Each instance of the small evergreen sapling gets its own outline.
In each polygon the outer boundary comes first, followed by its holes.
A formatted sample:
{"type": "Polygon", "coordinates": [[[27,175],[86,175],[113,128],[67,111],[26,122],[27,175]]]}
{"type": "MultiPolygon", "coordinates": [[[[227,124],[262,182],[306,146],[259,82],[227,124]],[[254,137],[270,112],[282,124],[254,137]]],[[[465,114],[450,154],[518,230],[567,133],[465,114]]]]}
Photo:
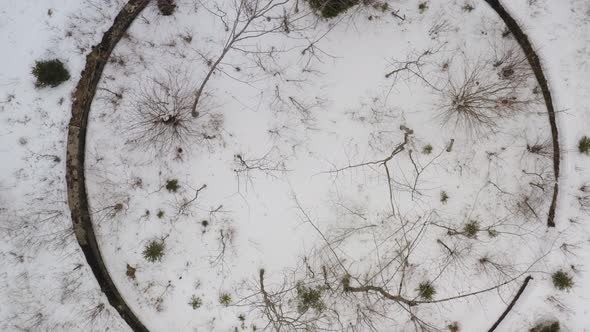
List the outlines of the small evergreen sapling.
{"type": "Polygon", "coordinates": [[[441,191],[440,196],[440,200],[443,204],[447,203],[449,198],[450,198],[447,192],[445,191],[441,191]]]}
{"type": "Polygon", "coordinates": [[[180,186],[177,179],[169,179],[171,180],[167,180],[165,188],[170,192],[177,192],[180,187],[180,186]]]}
{"type": "Polygon", "coordinates": [[[224,306],[227,307],[231,304],[232,298],[230,294],[228,293],[221,293],[219,297],[219,303],[224,306]]]}
{"type": "Polygon", "coordinates": [[[569,289],[573,287],[573,280],[571,276],[566,272],[562,271],[564,270],[560,270],[552,274],[552,281],[555,287],[560,290],[565,290],[569,289]]]}
{"type": "Polygon", "coordinates": [[[360,3],[360,0],[307,0],[309,4],[312,8],[320,13],[322,17],[328,19],[333,18],[346,11],[350,8],[360,3]]]}
{"type": "Polygon", "coordinates": [[[323,312],[326,308],[326,306],[322,299],[322,293],[323,289],[320,287],[314,288],[306,286],[303,282],[299,281],[296,285],[297,299],[297,311],[301,314],[303,314],[309,310],[310,308],[315,310],[317,314],[323,312]]]}
{"type": "Polygon", "coordinates": [[[66,81],[70,78],[70,74],[62,62],[58,59],[48,60],[36,61],[34,66],[32,70],[32,74],[36,77],[35,87],[55,87],[66,81]]]}
{"type": "Polygon", "coordinates": [[[474,10],[476,8],[472,6],[474,5],[472,5],[468,3],[467,3],[462,7],[463,11],[468,12],[470,12],[474,10]]]}
{"type": "Polygon", "coordinates": [[[590,137],[586,136],[584,136],[579,140],[578,144],[578,148],[579,152],[583,154],[590,155],[590,137]]]}
{"type": "Polygon", "coordinates": [[[165,246],[164,241],[160,240],[150,240],[146,245],[142,253],[143,257],[149,262],[152,262],[161,261],[162,258],[164,254],[165,246]]]}
{"type": "Polygon", "coordinates": [[[528,331],[532,332],[559,332],[560,330],[560,326],[558,321],[549,321],[551,322],[548,322],[540,323],[528,331]]]}
{"type": "Polygon", "coordinates": [[[463,234],[468,238],[473,239],[477,238],[477,234],[480,230],[479,223],[476,221],[471,220],[473,221],[471,221],[464,225],[463,234]]]}
{"type": "Polygon", "coordinates": [[[160,12],[163,16],[169,16],[173,14],[176,8],[175,0],[157,0],[157,5],[160,12]]]}
{"type": "Polygon", "coordinates": [[[428,4],[427,2],[423,2],[418,5],[419,12],[421,13],[421,14],[425,12],[428,8],[428,4]]]}
{"type": "Polygon", "coordinates": [[[455,321],[453,322],[447,326],[448,330],[451,332],[459,332],[460,330],[459,323],[455,321]]]}
{"type": "Polygon", "coordinates": [[[201,307],[202,303],[202,299],[201,298],[196,296],[197,295],[192,295],[191,300],[190,298],[189,305],[193,308],[191,309],[195,310],[201,307]]]}
{"type": "Polygon", "coordinates": [[[416,290],[418,291],[418,295],[424,300],[428,301],[432,300],[436,292],[435,288],[432,286],[430,282],[426,281],[425,282],[421,282],[416,290]]]}

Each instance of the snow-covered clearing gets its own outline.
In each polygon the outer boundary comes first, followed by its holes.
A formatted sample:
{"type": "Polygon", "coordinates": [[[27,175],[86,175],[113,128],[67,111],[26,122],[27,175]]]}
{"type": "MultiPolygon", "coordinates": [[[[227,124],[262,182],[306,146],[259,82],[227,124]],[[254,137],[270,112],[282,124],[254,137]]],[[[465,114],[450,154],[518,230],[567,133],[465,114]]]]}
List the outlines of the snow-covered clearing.
{"type": "MultiPolygon", "coordinates": [[[[546,226],[553,185],[552,143],[546,109],[524,55],[494,11],[484,1],[388,1],[388,6],[356,6],[332,20],[319,20],[306,3],[293,1],[271,8],[230,45],[236,15],[236,2],[178,0],[173,16],[162,16],[154,3],[143,12],[114,51],[104,73],[90,114],[86,153],[86,173],[91,212],[104,261],[126,302],[151,331],[315,330],[378,331],[450,330],[455,323],[463,331],[486,331],[507,306],[527,275],[535,277],[497,331],[524,331],[544,320],[558,320],[565,331],[586,331],[588,210],[579,206],[590,195],[579,188],[590,180],[587,156],[578,153],[576,145],[581,135],[588,135],[590,5],[578,0],[560,4],[544,0],[505,3],[538,49],[556,104],[563,164],[555,229],[546,226]],[[574,277],[572,290],[555,289],[551,274],[561,269],[574,277]],[[147,260],[149,246],[163,246],[163,256],[147,260]],[[200,96],[195,111],[191,111],[196,91],[200,96]]],[[[73,236],[66,200],[64,156],[70,95],[87,53],[124,3],[120,1],[59,1],[28,4],[9,0],[0,9],[0,27],[6,48],[0,73],[2,177],[0,181],[0,212],[2,217],[0,323],[2,330],[124,331],[128,329],[98,289],[73,236]],[[29,69],[36,59],[58,57],[65,62],[73,78],[56,88],[36,89],[29,69]]],[[[257,11],[248,7],[240,13],[246,16],[257,11]]]]}

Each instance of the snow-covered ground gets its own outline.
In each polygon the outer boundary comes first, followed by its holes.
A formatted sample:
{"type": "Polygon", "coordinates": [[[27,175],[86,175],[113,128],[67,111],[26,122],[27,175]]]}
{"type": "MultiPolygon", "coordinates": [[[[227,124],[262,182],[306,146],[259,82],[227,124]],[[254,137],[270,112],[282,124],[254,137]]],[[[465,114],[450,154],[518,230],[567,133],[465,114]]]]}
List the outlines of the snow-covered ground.
{"type": "Polygon", "coordinates": [[[95,2],[102,10],[90,7],[86,1],[51,1],[1,1],[0,6],[0,33],[3,46],[0,69],[0,153],[2,162],[0,174],[0,218],[2,237],[0,244],[0,280],[2,287],[0,298],[0,331],[63,331],[104,330],[108,327],[120,331],[129,330],[113,308],[102,309],[106,301],[95,280],[73,235],[65,185],[65,147],[71,102],[70,96],[84,65],[85,55],[93,44],[97,43],[122,4],[114,1],[95,2]],[[36,89],[31,69],[37,59],[59,58],[65,63],[72,77],[58,88],[36,89]],[[100,319],[93,325],[90,319],[97,311],[100,319]],[[85,17],[81,22],[73,16],[85,17]]]}
{"type": "MultiPolygon", "coordinates": [[[[563,249],[547,264],[568,268],[574,273],[574,287],[570,292],[562,293],[542,286],[550,279],[539,280],[536,287],[528,293],[518,310],[521,314],[539,317],[555,317],[561,319],[565,328],[570,331],[589,331],[588,306],[590,299],[588,265],[590,261],[588,242],[589,229],[586,224],[589,219],[588,210],[582,212],[577,198],[585,195],[579,189],[590,180],[590,158],[586,155],[581,155],[577,150],[577,144],[581,137],[588,134],[590,126],[590,93],[588,77],[590,77],[590,23],[588,19],[590,12],[590,2],[578,0],[572,0],[566,4],[553,1],[524,1],[506,2],[505,6],[522,25],[534,44],[540,57],[553,94],[555,109],[559,112],[557,116],[562,150],[562,169],[560,179],[560,194],[557,213],[557,230],[560,234],[559,244],[563,249]],[[569,255],[564,249],[574,249],[569,255]],[[536,308],[532,313],[529,308],[536,308]]],[[[519,316],[515,315],[510,321],[517,321],[519,316]]]]}
{"type": "MultiPolygon", "coordinates": [[[[498,331],[522,331],[545,319],[558,319],[565,331],[585,331],[588,294],[587,214],[579,209],[580,186],[590,181],[589,158],[576,152],[577,140],[589,131],[590,5],[584,1],[520,1],[505,3],[538,49],[558,112],[562,165],[556,229],[546,229],[546,219],[553,183],[550,132],[546,111],[527,66],[516,68],[526,78],[508,95],[527,102],[516,111],[491,118],[494,126],[466,130],[441,116],[450,104],[449,94],[477,69],[476,86],[502,86],[505,65],[500,58],[522,59],[519,48],[495,13],[483,2],[452,1],[430,1],[422,10],[415,1],[388,1],[389,8],[354,8],[332,21],[317,20],[302,2],[288,33],[270,33],[245,40],[229,51],[207,84],[198,106],[198,117],[190,119],[195,136],[177,144],[151,146],[142,139],[138,117],[158,86],[178,87],[178,94],[191,97],[221,52],[233,16],[230,2],[181,0],[174,16],[162,17],[153,3],[143,12],[114,51],[92,106],[86,152],[87,181],[91,210],[103,256],[116,285],[133,310],[151,331],[222,331],[271,329],[269,305],[260,286],[260,269],[264,269],[265,292],[293,323],[284,330],[300,328],[360,331],[446,330],[455,321],[462,331],[486,331],[506,307],[527,274],[535,277],[498,331]],[[425,281],[435,288],[434,302],[414,305],[385,299],[377,293],[344,292],[343,279],[352,287],[375,285],[410,301],[427,301],[417,290],[425,281]],[[320,292],[324,310],[302,310],[300,285],[320,292]],[[567,292],[553,288],[551,274],[560,269],[572,274],[575,286],[567,292]],[[153,240],[166,245],[162,259],[151,263],[144,258],[144,247],[153,240]],[[170,190],[170,180],[177,180],[178,189],[170,190]],[[227,306],[220,302],[221,295],[229,295],[227,306]],[[198,308],[191,306],[194,298],[202,302],[198,308]],[[213,15],[223,9],[228,16],[213,15]]],[[[122,6],[122,1],[72,1],[30,2],[9,1],[0,8],[0,29],[6,49],[0,71],[2,177],[0,181],[1,260],[0,329],[7,330],[123,331],[127,329],[113,308],[108,307],[71,233],[64,184],[65,138],[72,91],[87,53],[122,6]],[[30,69],[36,59],[58,57],[65,62],[73,78],[57,88],[36,89],[30,69]]],[[[257,22],[257,28],[266,28],[291,10],[290,4],[269,14],[269,22],[257,22]]]]}

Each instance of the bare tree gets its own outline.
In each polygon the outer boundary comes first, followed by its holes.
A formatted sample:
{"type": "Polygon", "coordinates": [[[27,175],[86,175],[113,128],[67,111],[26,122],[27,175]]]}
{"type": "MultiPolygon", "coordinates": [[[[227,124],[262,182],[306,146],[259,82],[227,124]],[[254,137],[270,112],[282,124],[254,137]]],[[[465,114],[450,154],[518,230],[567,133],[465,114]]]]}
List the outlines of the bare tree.
{"type": "Polygon", "coordinates": [[[552,158],[553,154],[552,145],[552,140],[548,137],[538,137],[533,140],[527,140],[526,147],[526,152],[535,155],[540,156],[546,158],[552,158]]]}
{"type": "Polygon", "coordinates": [[[450,75],[444,88],[439,93],[441,100],[440,108],[442,122],[446,124],[450,123],[458,127],[470,130],[476,130],[483,127],[494,128],[499,119],[524,111],[528,106],[534,102],[535,98],[525,93],[524,89],[527,85],[527,80],[532,74],[532,70],[528,67],[520,67],[515,64],[514,50],[502,61],[509,64],[505,66],[499,65],[495,67],[498,71],[496,77],[492,74],[495,72],[486,61],[477,60],[474,64],[465,60],[463,72],[458,77],[450,75]]]}
{"type": "Polygon", "coordinates": [[[176,212],[174,216],[174,220],[178,220],[182,216],[190,214],[192,205],[198,202],[199,195],[201,191],[207,188],[207,184],[203,184],[197,190],[189,186],[194,192],[194,196],[189,198],[183,197],[178,201],[178,199],[176,203],[176,209],[175,207],[176,212]]]}
{"type": "Polygon", "coordinates": [[[145,84],[141,85],[135,99],[131,115],[129,129],[134,136],[134,140],[160,152],[172,151],[193,142],[197,143],[216,138],[221,126],[221,118],[204,112],[191,117],[191,108],[193,97],[191,82],[187,74],[178,70],[169,69],[162,75],[151,79],[145,84]]]}
{"type": "Polygon", "coordinates": [[[390,59],[390,65],[394,68],[385,74],[385,78],[393,80],[392,87],[395,85],[400,78],[407,80],[415,77],[436,91],[441,90],[431,80],[430,76],[426,68],[432,65],[433,57],[443,50],[446,44],[445,42],[437,46],[432,47],[420,52],[409,54],[404,60],[390,59]]]}
{"type": "Polygon", "coordinates": [[[276,178],[289,171],[285,165],[284,158],[277,149],[273,147],[263,155],[257,158],[249,158],[241,154],[234,154],[234,163],[235,165],[233,170],[236,174],[238,186],[238,192],[240,192],[240,185],[243,180],[247,191],[249,183],[251,186],[255,185],[253,181],[257,172],[271,178],[276,178]]]}
{"type": "Polygon", "coordinates": [[[445,48],[445,43],[415,54],[411,54],[404,60],[391,60],[392,69],[384,77],[393,79],[392,88],[400,78],[407,80],[417,79],[430,88],[439,98],[438,105],[439,117],[444,125],[448,124],[476,133],[483,129],[493,129],[499,120],[527,110],[530,105],[537,102],[538,98],[529,87],[529,81],[533,76],[532,70],[528,64],[525,56],[516,43],[512,42],[504,45],[490,45],[494,55],[491,60],[479,56],[474,60],[469,58],[464,51],[450,51],[445,48]],[[437,66],[435,60],[439,53],[449,53],[453,54],[464,53],[459,57],[455,57],[445,62],[437,73],[433,67],[437,66]],[[439,75],[441,71],[446,73],[446,78],[439,75]]]}
{"type": "Polygon", "coordinates": [[[237,50],[246,53],[253,53],[253,51],[249,50],[242,46],[246,40],[247,41],[273,33],[290,33],[292,30],[292,24],[297,19],[290,16],[291,9],[287,9],[288,0],[233,0],[231,5],[234,12],[230,14],[226,11],[217,5],[211,9],[206,7],[210,12],[221,20],[225,27],[227,34],[222,50],[214,60],[207,60],[209,68],[205,76],[194,93],[194,97],[191,108],[191,113],[193,117],[199,116],[198,106],[200,102],[207,84],[216,71],[222,71],[222,61],[230,51],[237,50]]]}

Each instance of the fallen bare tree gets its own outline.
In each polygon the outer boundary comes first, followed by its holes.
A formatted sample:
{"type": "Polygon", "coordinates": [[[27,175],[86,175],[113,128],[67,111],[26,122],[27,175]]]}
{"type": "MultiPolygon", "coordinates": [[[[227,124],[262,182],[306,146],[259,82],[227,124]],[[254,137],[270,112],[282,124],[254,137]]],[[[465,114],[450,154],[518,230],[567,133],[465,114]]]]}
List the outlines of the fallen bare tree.
{"type": "Polygon", "coordinates": [[[337,329],[355,331],[381,331],[385,328],[413,329],[417,331],[442,331],[441,319],[436,317],[431,310],[433,306],[440,309],[455,302],[496,294],[512,294],[520,283],[544,257],[546,253],[536,257],[523,267],[517,268],[513,261],[498,265],[491,257],[477,258],[472,250],[461,249],[459,243],[477,240],[466,237],[459,242],[432,238],[431,218],[399,221],[406,224],[406,232],[400,227],[387,228],[394,231],[387,231],[381,226],[362,227],[331,235],[324,233],[302,207],[300,211],[304,222],[314,228],[324,243],[310,256],[306,256],[294,270],[277,275],[269,281],[264,269],[260,270],[255,282],[251,282],[247,288],[249,293],[234,305],[253,310],[263,322],[262,330],[286,331],[330,330],[337,329]],[[488,266],[488,270],[481,270],[486,280],[477,286],[464,284],[466,290],[452,290],[444,285],[447,275],[453,276],[457,273],[471,274],[467,271],[479,269],[480,265],[488,266]],[[369,235],[373,237],[377,234],[383,234],[377,237],[374,250],[363,250],[363,255],[359,258],[353,254],[354,242],[369,235]],[[425,260],[423,249],[432,240],[440,243],[440,252],[431,254],[440,255],[434,260],[425,260]]]}
{"type": "MultiPolygon", "coordinates": [[[[530,242],[544,235],[544,227],[537,221],[548,196],[537,186],[527,184],[535,179],[542,188],[547,180],[540,170],[524,175],[521,191],[509,192],[490,180],[480,188],[462,218],[452,217],[433,209],[431,203],[419,201],[407,210],[392,197],[397,188],[406,188],[409,201],[423,195],[418,191],[422,173],[448,150],[452,142],[435,155],[416,156],[412,129],[402,126],[403,141],[392,145],[388,143],[385,157],[334,168],[326,173],[335,177],[343,173],[367,168],[379,174],[379,183],[385,183],[389,189],[383,192],[383,205],[379,211],[371,211],[350,202],[339,201],[334,203],[347,217],[337,216],[338,222],[326,228],[314,219],[315,211],[307,211],[294,194],[293,199],[303,225],[311,227],[320,242],[312,251],[301,259],[301,264],[285,272],[260,270],[256,279],[249,284],[248,291],[236,305],[251,309],[263,323],[263,330],[282,331],[328,330],[379,331],[391,328],[420,331],[443,331],[449,319],[442,312],[459,302],[481,301],[482,296],[494,302],[517,293],[519,284],[528,275],[538,272],[540,263],[552,249],[546,247],[540,250],[529,248],[530,242]],[[504,204],[500,213],[489,216],[474,215],[473,211],[480,202],[480,196],[489,195],[504,204]],[[399,163],[407,163],[414,172],[402,183],[394,178],[399,163]],[[524,248],[518,257],[506,253],[501,249],[520,245],[524,248]],[[428,158],[426,163],[420,162],[419,158],[428,158]]],[[[459,326],[457,321],[447,326],[459,326]]]]}

